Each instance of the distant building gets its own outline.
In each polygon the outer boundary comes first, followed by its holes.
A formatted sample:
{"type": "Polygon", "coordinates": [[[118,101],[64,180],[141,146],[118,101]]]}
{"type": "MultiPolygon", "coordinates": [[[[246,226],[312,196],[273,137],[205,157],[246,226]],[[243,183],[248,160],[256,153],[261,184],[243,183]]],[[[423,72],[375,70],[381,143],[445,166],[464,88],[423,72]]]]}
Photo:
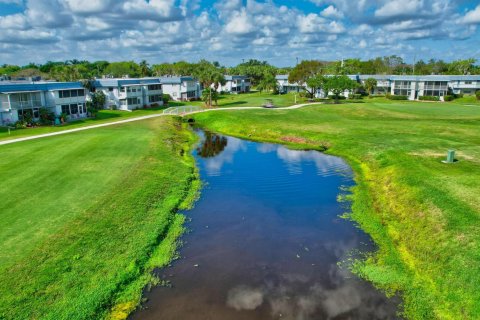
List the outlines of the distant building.
{"type": "Polygon", "coordinates": [[[221,86],[216,90],[219,92],[226,92],[235,94],[240,93],[245,93],[250,92],[251,84],[250,80],[249,78],[245,76],[235,75],[225,75],[225,79],[226,81],[225,85],[221,86]]]}
{"type": "Polygon", "coordinates": [[[304,84],[294,83],[290,83],[288,80],[288,75],[277,75],[276,78],[279,91],[279,92],[283,94],[293,92],[300,92],[305,91],[305,86],[304,84]]]}
{"type": "Polygon", "coordinates": [[[44,108],[58,115],[65,113],[72,119],[83,118],[87,116],[87,112],[85,102],[87,93],[80,82],[35,82],[21,81],[17,82],[7,81],[2,81],[0,84],[0,124],[4,125],[11,124],[23,119],[28,116],[38,121],[40,117],[40,109],[44,108]]]}
{"type": "Polygon", "coordinates": [[[152,104],[163,105],[163,90],[161,82],[158,78],[106,78],[93,81],[93,86],[95,91],[101,91],[106,95],[105,108],[110,108],[114,107],[115,109],[129,111],[141,108],[144,106],[151,106],[152,104]]]}
{"type": "MultiPolygon", "coordinates": [[[[374,91],[374,94],[387,94],[407,96],[409,100],[415,100],[422,96],[435,96],[442,100],[445,95],[456,94],[474,95],[480,88],[480,75],[425,75],[421,76],[403,75],[348,75],[349,78],[363,85],[368,78],[373,78],[377,80],[377,86],[374,91]]],[[[305,91],[306,87],[305,84],[292,83],[288,82],[288,75],[277,75],[276,78],[280,93],[297,92],[305,91]]],[[[327,96],[321,89],[314,94],[317,98],[327,96]]],[[[342,95],[348,96],[348,90],[342,95]]]]}
{"type": "Polygon", "coordinates": [[[160,81],[162,84],[164,93],[170,95],[173,100],[180,101],[184,101],[195,100],[199,99],[201,95],[200,90],[200,86],[197,80],[192,77],[188,76],[179,76],[181,77],[173,76],[168,76],[164,77],[160,77],[160,81]]]}

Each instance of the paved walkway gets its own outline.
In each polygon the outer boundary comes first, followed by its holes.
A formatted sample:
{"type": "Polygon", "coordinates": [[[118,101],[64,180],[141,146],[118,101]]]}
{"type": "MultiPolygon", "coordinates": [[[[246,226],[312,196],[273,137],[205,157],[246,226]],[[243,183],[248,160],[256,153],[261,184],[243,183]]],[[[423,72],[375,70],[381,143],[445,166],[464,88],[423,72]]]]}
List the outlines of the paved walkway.
{"type": "MultiPolygon", "coordinates": [[[[87,126],[78,128],[70,129],[49,133],[30,136],[0,141],[0,145],[12,144],[13,143],[31,140],[48,137],[65,134],[97,128],[115,125],[125,123],[143,120],[158,117],[172,115],[160,113],[158,114],[137,117],[111,122],[87,126]]],[[[311,105],[317,105],[322,103],[305,103],[282,108],[274,108],[268,109],[261,107],[240,107],[218,108],[206,109],[185,113],[180,115],[185,115],[204,112],[218,111],[241,110],[259,109],[266,110],[285,110],[296,109],[311,105]]]]}

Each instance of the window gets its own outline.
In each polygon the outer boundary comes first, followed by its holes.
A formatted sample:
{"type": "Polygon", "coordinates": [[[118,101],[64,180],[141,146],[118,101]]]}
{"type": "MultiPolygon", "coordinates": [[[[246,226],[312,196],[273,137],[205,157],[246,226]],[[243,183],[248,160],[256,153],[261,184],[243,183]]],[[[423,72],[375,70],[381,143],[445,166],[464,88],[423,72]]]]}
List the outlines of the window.
{"type": "Polygon", "coordinates": [[[62,112],[63,113],[67,113],[65,114],[69,115],[71,114],[70,109],[70,105],[63,105],[61,106],[62,112]]]}
{"type": "Polygon", "coordinates": [[[108,90],[109,92],[113,92],[113,87],[109,87],[108,90]]]}
{"type": "Polygon", "coordinates": [[[173,92],[172,95],[173,97],[177,97],[177,92],[173,92]]]}
{"type": "Polygon", "coordinates": [[[468,85],[472,84],[472,81],[465,81],[465,84],[470,84],[468,85]]]}
{"type": "Polygon", "coordinates": [[[125,87],[120,87],[120,92],[125,92],[125,87]]]}
{"type": "Polygon", "coordinates": [[[33,117],[35,118],[39,118],[40,114],[39,116],[39,108],[33,108],[33,117]]]}
{"type": "Polygon", "coordinates": [[[85,94],[85,90],[83,89],[76,89],[72,90],[63,90],[59,91],[59,98],[63,98],[78,97],[83,97],[85,94]]]}
{"type": "Polygon", "coordinates": [[[135,105],[140,104],[139,99],[135,97],[133,98],[129,98],[127,99],[128,105],[135,105]]]}
{"type": "Polygon", "coordinates": [[[149,96],[149,102],[152,103],[157,102],[162,100],[162,96],[160,95],[153,95],[149,96]]]}
{"type": "Polygon", "coordinates": [[[127,104],[127,100],[126,99],[122,99],[121,98],[120,103],[122,106],[126,106],[127,104]]]}
{"type": "Polygon", "coordinates": [[[79,113],[78,104],[71,104],[70,106],[71,114],[77,114],[79,113]]]}
{"type": "Polygon", "coordinates": [[[157,90],[161,90],[162,88],[161,84],[157,84],[153,85],[148,85],[148,90],[152,91],[157,90]]]}

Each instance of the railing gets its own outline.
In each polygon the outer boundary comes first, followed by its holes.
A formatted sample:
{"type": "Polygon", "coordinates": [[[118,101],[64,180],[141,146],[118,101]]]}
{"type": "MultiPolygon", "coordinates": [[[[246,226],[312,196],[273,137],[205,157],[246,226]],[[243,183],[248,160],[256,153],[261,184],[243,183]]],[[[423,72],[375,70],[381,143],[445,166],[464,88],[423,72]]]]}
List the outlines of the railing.
{"type": "Polygon", "coordinates": [[[201,107],[197,106],[181,106],[179,107],[170,107],[164,110],[163,109],[163,114],[176,115],[182,115],[198,111],[202,109],[201,107]]]}
{"type": "Polygon", "coordinates": [[[9,109],[25,109],[38,108],[43,107],[43,106],[40,100],[30,100],[28,101],[18,101],[2,102],[2,109],[8,110],[9,109]]]}

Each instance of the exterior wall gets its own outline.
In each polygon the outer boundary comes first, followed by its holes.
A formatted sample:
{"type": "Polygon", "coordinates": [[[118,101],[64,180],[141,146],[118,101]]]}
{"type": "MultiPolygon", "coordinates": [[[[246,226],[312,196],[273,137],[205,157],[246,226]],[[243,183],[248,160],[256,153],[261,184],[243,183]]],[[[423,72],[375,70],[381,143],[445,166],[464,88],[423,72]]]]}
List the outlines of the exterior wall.
{"type": "Polygon", "coordinates": [[[480,80],[453,80],[449,82],[449,86],[455,94],[475,95],[476,91],[480,90],[480,80]]]}
{"type": "MultiPolygon", "coordinates": [[[[108,109],[112,106],[120,110],[126,111],[130,111],[141,108],[144,106],[149,106],[155,103],[159,105],[163,105],[162,95],[163,93],[163,87],[159,82],[145,83],[132,83],[135,79],[129,79],[129,84],[122,84],[117,81],[108,80],[104,82],[110,85],[108,86],[104,86],[96,85],[96,91],[100,91],[104,93],[106,97],[104,108],[108,109]],[[151,90],[147,89],[152,85],[156,85],[161,87],[159,89],[151,90]],[[151,96],[158,96],[159,100],[153,102],[149,101],[151,96]]],[[[137,81],[140,82],[141,78],[137,81]]]]}
{"type": "MultiPolygon", "coordinates": [[[[217,88],[218,93],[219,92],[227,92],[235,94],[242,93],[250,92],[251,84],[249,79],[243,76],[231,76],[228,78],[232,78],[226,80],[226,84],[217,88]]],[[[212,84],[212,88],[214,87],[212,84]]]]}
{"type": "Polygon", "coordinates": [[[181,100],[181,88],[180,84],[162,84],[164,93],[170,95],[172,99],[177,101],[181,100]]]}

